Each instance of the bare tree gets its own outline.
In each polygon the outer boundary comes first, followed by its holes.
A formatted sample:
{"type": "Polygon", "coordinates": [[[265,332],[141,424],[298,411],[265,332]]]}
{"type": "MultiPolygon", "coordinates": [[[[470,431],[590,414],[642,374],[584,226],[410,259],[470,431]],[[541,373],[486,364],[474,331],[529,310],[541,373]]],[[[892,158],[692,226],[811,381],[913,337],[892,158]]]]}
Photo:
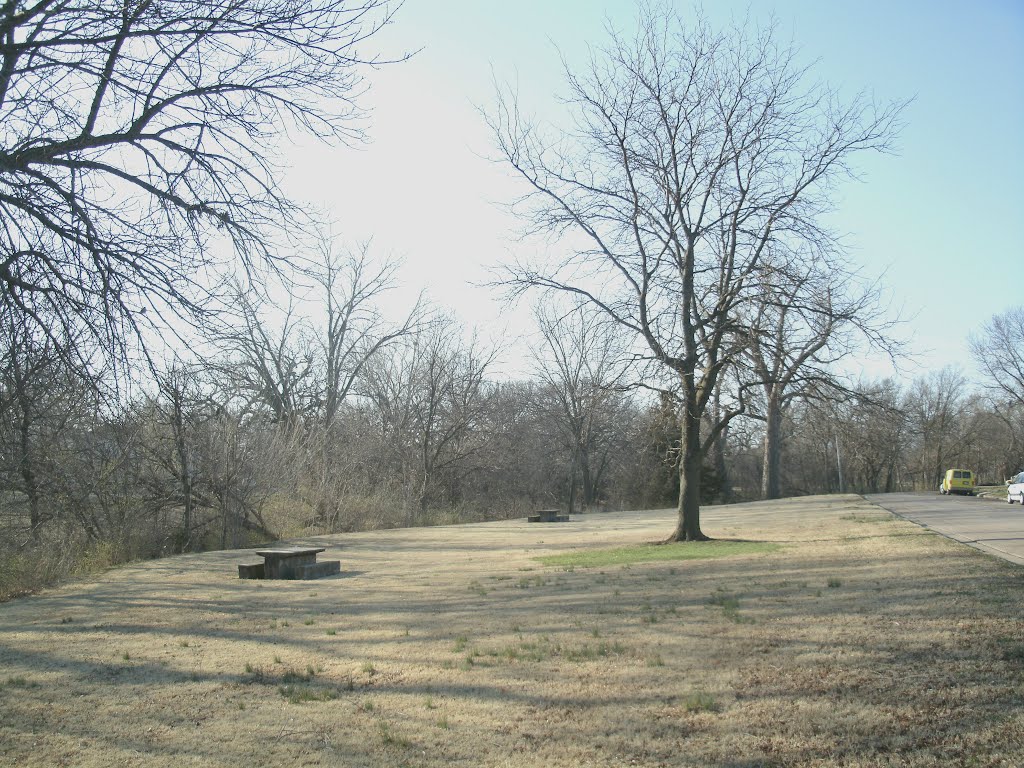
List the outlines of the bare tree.
{"type": "Polygon", "coordinates": [[[971,353],[985,377],[987,388],[1011,402],[1024,408],[1024,305],[993,316],[983,327],[981,335],[970,337],[971,353]]]}
{"type": "Polygon", "coordinates": [[[251,293],[236,284],[232,309],[226,311],[210,332],[214,345],[225,354],[225,359],[211,364],[218,370],[226,388],[244,399],[246,404],[243,408],[263,409],[273,422],[287,428],[299,427],[306,415],[316,407],[316,384],[314,380],[315,353],[307,321],[299,316],[290,297],[277,314],[267,309],[270,302],[251,293]]]}
{"type": "Polygon", "coordinates": [[[841,456],[845,489],[867,492],[891,492],[900,489],[900,478],[906,457],[908,434],[908,421],[902,407],[902,392],[897,382],[891,379],[876,382],[861,382],[854,386],[848,397],[825,408],[829,414],[826,428],[832,441],[829,447],[836,452],[837,473],[841,456]]]}
{"type": "Polygon", "coordinates": [[[481,469],[472,462],[483,436],[477,428],[485,414],[486,374],[496,358],[496,351],[485,346],[474,337],[467,341],[462,338],[463,330],[450,318],[439,318],[375,358],[366,370],[365,393],[377,409],[383,443],[389,447],[395,470],[402,478],[407,498],[407,525],[412,525],[425,514],[445,485],[451,499],[462,475],[481,469]]]}
{"type": "Polygon", "coordinates": [[[781,496],[782,423],[789,406],[796,398],[849,397],[854,394],[850,385],[844,382],[835,365],[865,345],[896,357],[899,347],[888,335],[895,321],[886,317],[878,284],[858,286],[859,280],[829,251],[819,251],[810,257],[789,258],[763,273],[761,285],[764,294],[755,301],[750,319],[751,336],[747,354],[753,379],[761,391],[762,410],[757,416],[765,422],[762,485],[762,498],[773,499],[781,496]]]}
{"type": "Polygon", "coordinates": [[[581,481],[583,508],[594,505],[602,475],[607,463],[611,432],[614,428],[616,405],[621,396],[617,389],[621,384],[624,349],[615,335],[618,326],[609,325],[602,316],[580,307],[563,313],[551,305],[538,304],[535,315],[543,342],[533,352],[536,374],[546,386],[538,393],[553,402],[547,411],[571,456],[568,481],[568,510],[572,513],[576,504],[577,473],[581,481]]]}
{"type": "Polygon", "coordinates": [[[13,499],[23,498],[28,512],[27,525],[31,541],[38,542],[42,526],[59,514],[54,500],[67,495],[65,479],[69,474],[66,462],[70,440],[64,433],[78,427],[95,400],[95,383],[88,373],[67,364],[47,338],[37,328],[15,313],[1,312],[0,317],[0,487],[6,494],[4,507],[13,499]]]}
{"type": "Polygon", "coordinates": [[[202,488],[203,458],[199,450],[200,434],[207,422],[214,417],[217,407],[206,395],[201,377],[204,370],[197,365],[188,365],[175,361],[156,377],[157,395],[149,404],[146,415],[153,426],[143,443],[149,462],[157,477],[154,502],[157,506],[180,510],[181,518],[173,548],[176,552],[187,552],[194,548],[199,508],[209,503],[203,496],[202,488]]]}
{"type": "Polygon", "coordinates": [[[82,322],[108,346],[122,348],[140,327],[167,310],[191,318],[202,311],[221,264],[219,241],[229,241],[247,271],[275,261],[270,241],[296,213],[276,184],[273,150],[284,131],[300,130],[325,139],[352,141],[361,137],[359,102],[363,66],[374,63],[361,52],[364,43],[391,18],[391,5],[385,0],[3,0],[0,13],[0,303],[34,321],[70,354],[68,340],[82,322]]]}
{"type": "Polygon", "coordinates": [[[388,323],[382,315],[378,303],[383,295],[395,287],[395,276],[399,265],[393,262],[380,265],[375,264],[369,253],[369,244],[364,244],[357,252],[341,253],[329,243],[322,243],[321,262],[313,275],[322,294],[313,298],[323,305],[323,326],[315,335],[320,357],[318,374],[322,380],[320,384],[324,425],[330,426],[367,362],[380,350],[400,338],[416,331],[424,316],[422,297],[418,299],[398,323],[388,323]]]}
{"type": "Polygon", "coordinates": [[[859,152],[888,149],[896,128],[901,105],[878,106],[860,97],[845,103],[823,86],[809,83],[792,50],[777,44],[772,30],[715,32],[703,20],[689,25],[674,11],[646,12],[634,40],[612,34],[609,46],[594,52],[585,72],[566,72],[575,127],[555,137],[522,115],[513,96],[502,97],[490,122],[503,157],[531,188],[518,206],[531,231],[563,236],[572,250],[565,260],[516,264],[503,282],[515,292],[535,288],[566,293],[600,311],[640,345],[675,380],[681,403],[679,522],[671,540],[701,540],[699,480],[706,450],[735,413],[727,413],[703,435],[701,427],[721,373],[744,350],[746,331],[738,310],[757,293],[768,255],[785,243],[829,243],[819,216],[830,208],[830,194],[859,152]]]}
{"type": "Polygon", "coordinates": [[[967,425],[967,380],[959,369],[947,367],[915,380],[906,394],[903,406],[908,418],[908,426],[914,439],[912,462],[917,465],[913,470],[917,488],[923,490],[935,490],[945,470],[962,456],[967,425]]]}

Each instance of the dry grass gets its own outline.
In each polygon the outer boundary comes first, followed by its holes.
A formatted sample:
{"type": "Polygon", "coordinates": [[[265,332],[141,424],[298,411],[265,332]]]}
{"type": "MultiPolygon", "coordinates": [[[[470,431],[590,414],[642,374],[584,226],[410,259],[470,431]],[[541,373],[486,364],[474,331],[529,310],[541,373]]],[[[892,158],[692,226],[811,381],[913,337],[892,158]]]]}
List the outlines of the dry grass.
{"type": "Polygon", "coordinates": [[[543,565],[534,558],[578,547],[593,549],[663,538],[673,522],[668,512],[597,515],[569,524],[537,525],[515,522],[357,534],[318,539],[343,563],[343,576],[314,582],[239,581],[234,574],[243,552],[183,556],[110,571],[95,581],[0,605],[0,764],[48,766],[240,766],[244,765],[517,766],[839,766],[1023,765],[1024,748],[1024,571],[901,522],[853,495],[706,509],[705,529],[710,535],[778,543],[779,549],[710,559],[566,569],[543,565]]]}

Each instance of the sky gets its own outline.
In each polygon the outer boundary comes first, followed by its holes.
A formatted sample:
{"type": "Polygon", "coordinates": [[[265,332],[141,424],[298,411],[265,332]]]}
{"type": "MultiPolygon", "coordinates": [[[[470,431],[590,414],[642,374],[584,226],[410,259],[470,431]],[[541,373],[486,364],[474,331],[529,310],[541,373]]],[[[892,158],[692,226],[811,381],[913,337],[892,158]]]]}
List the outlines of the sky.
{"type": "MultiPolygon", "coordinates": [[[[904,318],[899,330],[911,355],[896,373],[908,379],[954,363],[973,373],[966,340],[990,318],[1024,302],[1024,4],[1021,0],[925,1],[722,0],[704,3],[703,13],[716,26],[748,14],[757,25],[776,21],[779,38],[792,41],[816,77],[852,95],[863,90],[881,101],[910,99],[896,154],[859,157],[860,178],[839,188],[831,225],[845,234],[852,258],[867,276],[882,275],[892,314],[904,318]]],[[[488,337],[512,341],[504,363],[510,376],[521,372],[521,345],[514,342],[528,330],[528,305],[511,306],[486,285],[494,267],[533,246],[517,237],[520,225],[506,207],[524,188],[496,158],[496,146],[481,114],[495,105],[495,82],[513,84],[522,103],[541,116],[558,117],[556,96],[564,87],[563,59],[571,68],[607,40],[607,25],[626,32],[633,28],[639,6],[628,1],[575,0],[407,0],[390,25],[368,43],[387,58],[415,51],[410,60],[371,70],[363,104],[370,109],[369,142],[362,147],[332,147],[301,140],[285,152],[285,189],[328,213],[342,242],[370,241],[379,258],[402,259],[402,289],[391,297],[396,304],[411,302],[420,290],[488,337]]],[[[872,377],[894,373],[884,361],[865,356],[848,362],[848,373],[872,377]]],[[[692,3],[675,3],[684,16],[695,13],[692,3]]]]}

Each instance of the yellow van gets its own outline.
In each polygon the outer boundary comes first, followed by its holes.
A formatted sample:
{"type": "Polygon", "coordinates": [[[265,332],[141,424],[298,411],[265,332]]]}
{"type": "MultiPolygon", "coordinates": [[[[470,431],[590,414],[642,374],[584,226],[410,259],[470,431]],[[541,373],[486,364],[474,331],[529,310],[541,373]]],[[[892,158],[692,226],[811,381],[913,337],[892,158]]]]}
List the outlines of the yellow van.
{"type": "Polygon", "coordinates": [[[976,482],[976,478],[970,470],[962,469],[949,469],[946,472],[939,488],[941,494],[960,494],[973,495],[976,482]]]}

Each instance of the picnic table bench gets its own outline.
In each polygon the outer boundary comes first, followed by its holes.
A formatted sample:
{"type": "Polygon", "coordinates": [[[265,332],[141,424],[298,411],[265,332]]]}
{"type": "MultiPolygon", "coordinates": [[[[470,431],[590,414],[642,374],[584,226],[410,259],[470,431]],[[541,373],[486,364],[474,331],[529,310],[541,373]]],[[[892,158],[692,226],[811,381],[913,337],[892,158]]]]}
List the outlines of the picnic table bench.
{"type": "Polygon", "coordinates": [[[570,518],[568,515],[561,515],[559,510],[541,510],[527,517],[529,523],[542,523],[565,522],[569,522],[570,518]]]}
{"type": "Polygon", "coordinates": [[[246,564],[238,565],[240,579],[274,579],[307,580],[340,573],[340,560],[317,562],[317,554],[325,551],[326,547],[283,547],[256,551],[256,554],[264,558],[264,563],[246,564]]]}

